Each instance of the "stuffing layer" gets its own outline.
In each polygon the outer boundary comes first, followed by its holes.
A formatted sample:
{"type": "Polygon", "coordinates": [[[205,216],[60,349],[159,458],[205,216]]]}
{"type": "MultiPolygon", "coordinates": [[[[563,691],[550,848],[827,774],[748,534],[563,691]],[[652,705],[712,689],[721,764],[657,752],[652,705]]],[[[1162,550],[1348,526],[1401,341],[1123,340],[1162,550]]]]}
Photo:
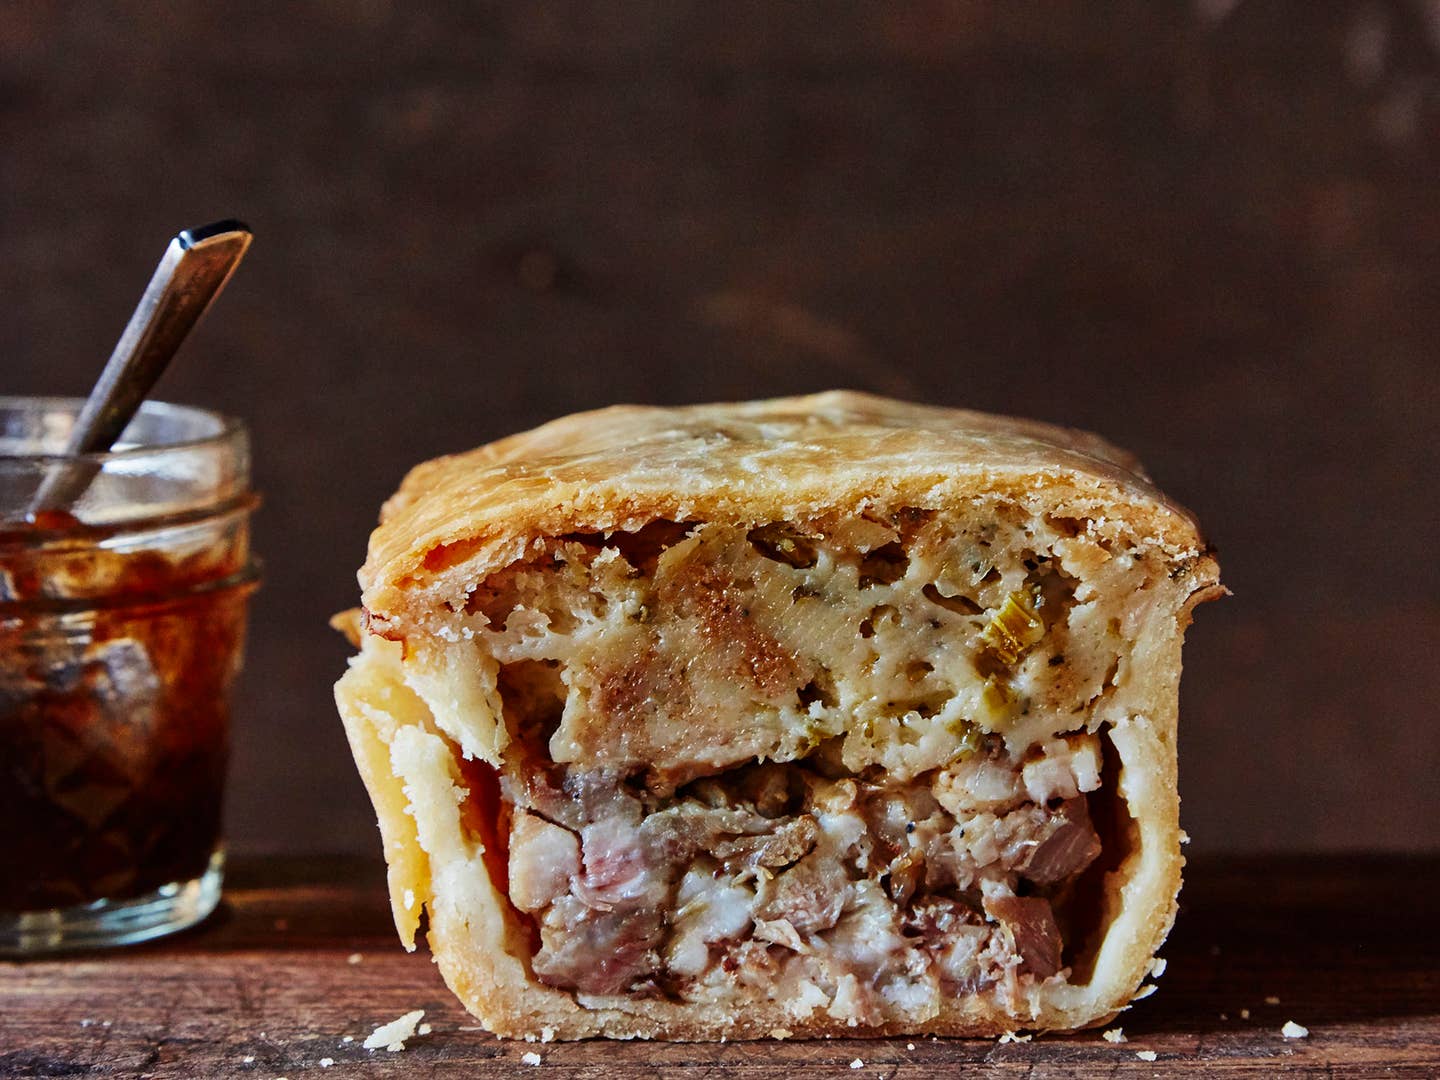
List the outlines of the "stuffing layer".
{"type": "Polygon", "coordinates": [[[1119,544],[1093,523],[1038,516],[1011,504],[978,505],[963,519],[911,508],[882,517],[753,526],[657,522],[636,533],[580,534],[537,541],[536,553],[476,586],[460,614],[460,632],[477,641],[504,671],[525,660],[551,663],[557,675],[544,733],[551,759],[591,770],[647,769],[649,788],[669,791],[691,779],[753,760],[793,761],[838,735],[843,763],[855,773],[875,764],[900,781],[943,766],[987,732],[999,733],[1017,755],[1058,732],[1083,727],[1096,700],[1125,679],[1131,641],[1165,588],[1164,557],[1119,544]]]}

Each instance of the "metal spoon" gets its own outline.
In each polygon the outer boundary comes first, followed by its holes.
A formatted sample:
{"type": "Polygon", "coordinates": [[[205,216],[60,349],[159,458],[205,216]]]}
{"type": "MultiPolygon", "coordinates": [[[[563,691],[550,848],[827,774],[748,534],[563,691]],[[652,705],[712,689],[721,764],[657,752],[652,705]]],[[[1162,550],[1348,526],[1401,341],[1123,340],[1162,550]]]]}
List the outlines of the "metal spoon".
{"type": "MultiPolygon", "coordinates": [[[[233,274],[253,238],[247,226],[231,219],[180,232],[170,243],[73,427],[64,452],[67,457],[106,452],[113,446],[186,337],[233,274]]],[[[28,516],[32,521],[41,512],[66,510],[85,492],[99,467],[91,461],[72,461],[50,471],[30,503],[28,516]]]]}

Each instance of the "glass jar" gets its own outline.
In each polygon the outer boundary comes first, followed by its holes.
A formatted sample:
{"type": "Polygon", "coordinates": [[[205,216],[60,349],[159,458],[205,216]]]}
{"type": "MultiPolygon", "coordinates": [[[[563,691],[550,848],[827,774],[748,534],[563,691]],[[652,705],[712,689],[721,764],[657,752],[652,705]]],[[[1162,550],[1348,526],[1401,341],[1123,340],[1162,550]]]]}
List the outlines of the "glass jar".
{"type": "Polygon", "coordinates": [[[112,452],[65,458],[62,449],[83,403],[66,398],[0,398],[0,953],[13,955],[141,941],[197,923],[212,911],[219,899],[222,870],[220,815],[228,750],[229,689],[241,666],[248,596],[256,586],[259,570],[249,551],[249,517],[259,500],[250,489],[247,433],[237,421],[200,409],[147,401],[112,452]],[[54,470],[80,470],[90,481],[69,511],[29,511],[42,481],[54,470]]]}

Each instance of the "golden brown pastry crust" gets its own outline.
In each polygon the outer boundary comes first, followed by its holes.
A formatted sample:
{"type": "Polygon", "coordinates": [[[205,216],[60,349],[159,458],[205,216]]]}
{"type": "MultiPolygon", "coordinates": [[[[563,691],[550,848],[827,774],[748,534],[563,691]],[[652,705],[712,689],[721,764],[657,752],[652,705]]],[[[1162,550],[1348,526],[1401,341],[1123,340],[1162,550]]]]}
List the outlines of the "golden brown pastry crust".
{"type": "MultiPolygon", "coordinates": [[[[1181,637],[1191,607],[1218,590],[1218,568],[1191,515],[1154,488],[1135,459],[1093,436],[1041,424],[838,392],[805,398],[675,409],[621,407],[572,416],[477,450],[419,465],[385,507],[360,576],[368,634],[335,694],[355,756],[381,821],[397,927],[410,948],[422,906],[428,910],[430,944],[447,982],[469,1009],[497,1034],[578,1039],[598,1035],[684,1039],[887,1034],[918,1030],[949,1035],[992,1035],[1018,1028],[1068,1029],[1107,1022],[1134,996],[1174,918],[1181,868],[1175,745],[1181,637]],[[1105,900],[1112,923],[1085,987],[1046,983],[1032,994],[1030,1016],[1018,1018],[984,997],[956,999],[922,1025],[854,1028],[819,1011],[801,1020],[777,1004],[731,1009],[625,996],[587,1001],[537,983],[528,973],[520,933],[461,823],[459,767],[424,699],[407,684],[402,654],[424,652],[473,583],[525,554],[537,538],[571,532],[632,529],[656,519],[755,523],[905,506],[942,507],[985,494],[1035,499],[1062,516],[1124,520],[1131,534],[1179,569],[1191,599],[1177,612],[1175,633],[1147,644],[1146,675],[1109,731],[1123,766],[1117,781],[1140,834],[1124,863],[1107,878],[1105,900]]],[[[480,747],[479,756],[499,757],[499,744],[480,747]]]]}
{"type": "Polygon", "coordinates": [[[1091,434],[1026,420],[912,404],[846,390],[801,397],[737,404],[663,408],[620,406],[569,416],[466,453],[436,459],[415,467],[383,509],[360,577],[362,602],[377,631],[402,635],[488,573],[518,558],[532,538],[574,531],[629,529],[658,518],[740,522],[803,519],[842,507],[945,505],[978,493],[1021,494],[1042,484],[1053,493],[1057,512],[1086,516],[1109,508],[1166,549],[1204,554],[1206,547],[1193,516],[1152,484],[1135,457],[1091,434]]]}

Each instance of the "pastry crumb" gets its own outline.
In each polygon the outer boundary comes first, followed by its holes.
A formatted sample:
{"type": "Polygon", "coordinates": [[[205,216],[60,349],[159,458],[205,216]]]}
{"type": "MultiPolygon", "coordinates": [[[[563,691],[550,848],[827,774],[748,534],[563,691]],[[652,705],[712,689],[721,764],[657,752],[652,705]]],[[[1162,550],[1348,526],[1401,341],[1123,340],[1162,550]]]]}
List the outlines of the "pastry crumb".
{"type": "Polygon", "coordinates": [[[1243,1020],[1249,1020],[1251,1015],[1249,1008],[1242,1008],[1239,1012],[1240,1018],[1243,1020]]]}
{"type": "Polygon", "coordinates": [[[354,1037],[350,1035],[346,1035],[341,1039],[342,1044],[348,1044],[354,1042],[354,1037]]]}
{"type": "Polygon", "coordinates": [[[1152,962],[1150,968],[1150,974],[1152,978],[1159,978],[1164,974],[1168,966],[1168,961],[1162,957],[1156,957],[1152,962]]]}
{"type": "Polygon", "coordinates": [[[1148,1062],[1152,1062],[1156,1061],[1158,1056],[1156,1051],[1151,1050],[1136,1051],[1136,1056],[1141,1060],[1148,1062]]]}
{"type": "Polygon", "coordinates": [[[555,1028],[548,1026],[541,1028],[541,1033],[540,1042],[545,1043],[553,1041],[555,1036],[555,1028]]]}
{"type": "Polygon", "coordinates": [[[1103,1031],[1102,1037],[1105,1041],[1116,1044],[1124,1043],[1128,1041],[1123,1032],[1123,1028],[1117,1027],[1103,1031]]]}
{"type": "Polygon", "coordinates": [[[242,1059],[242,1064],[252,1064],[255,1060],[255,1055],[245,1055],[242,1059]]]}
{"type": "Polygon", "coordinates": [[[520,1061],[525,1065],[530,1066],[537,1066],[541,1065],[543,1060],[540,1054],[530,1051],[523,1054],[520,1061]]]}
{"type": "Polygon", "coordinates": [[[335,1064],[334,1059],[329,1057],[320,1058],[318,1065],[322,1068],[329,1068],[335,1064]]]}
{"type": "Polygon", "coordinates": [[[907,1050],[912,1051],[916,1050],[916,1045],[912,1042],[906,1044],[907,1050]]]}
{"type": "Polygon", "coordinates": [[[1287,1039],[1305,1038],[1309,1036],[1309,1029],[1291,1020],[1286,1022],[1281,1029],[1282,1036],[1287,1039]]]}
{"type": "Polygon", "coordinates": [[[1000,1044],[1011,1043],[1026,1043],[1031,1041],[1033,1036],[1027,1034],[1023,1035],[1012,1032],[1004,1032],[998,1040],[1000,1044]]]}
{"type": "Polygon", "coordinates": [[[390,1022],[379,1026],[364,1040],[363,1048],[373,1050],[383,1047],[392,1052],[404,1049],[404,1041],[415,1034],[416,1026],[424,1015],[424,1010],[415,1010],[405,1014],[390,1022]]]}
{"type": "Polygon", "coordinates": [[[431,1024],[427,1022],[418,1024],[416,1031],[416,1034],[422,1036],[430,1034],[433,1029],[431,1024]]]}
{"type": "Polygon", "coordinates": [[[351,965],[357,965],[363,962],[363,954],[356,952],[351,954],[347,958],[347,963],[351,965]]]}
{"type": "Polygon", "coordinates": [[[793,1033],[791,1029],[780,1027],[772,1028],[769,1034],[771,1037],[778,1040],[782,1040],[790,1038],[793,1033]]]}
{"type": "Polygon", "coordinates": [[[1267,995],[1264,1000],[1266,1005],[1272,1006],[1276,1006],[1281,1003],[1281,999],[1275,995],[1267,995]]]}
{"type": "Polygon", "coordinates": [[[857,1070],[864,1067],[864,1063],[862,1059],[856,1058],[851,1061],[849,1067],[853,1070],[857,1070]]]}

